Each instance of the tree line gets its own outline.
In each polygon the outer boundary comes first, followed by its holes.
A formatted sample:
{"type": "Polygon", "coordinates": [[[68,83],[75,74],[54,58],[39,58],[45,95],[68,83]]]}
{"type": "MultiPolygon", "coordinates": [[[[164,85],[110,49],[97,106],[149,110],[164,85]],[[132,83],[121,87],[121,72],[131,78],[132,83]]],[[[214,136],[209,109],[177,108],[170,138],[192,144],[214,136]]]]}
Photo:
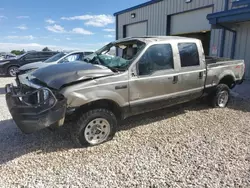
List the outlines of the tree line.
{"type": "MultiPolygon", "coordinates": [[[[17,55],[21,55],[27,52],[23,49],[24,50],[12,50],[11,53],[17,55]]],[[[47,47],[46,47],[41,50],[43,51],[52,51],[47,47]]]]}

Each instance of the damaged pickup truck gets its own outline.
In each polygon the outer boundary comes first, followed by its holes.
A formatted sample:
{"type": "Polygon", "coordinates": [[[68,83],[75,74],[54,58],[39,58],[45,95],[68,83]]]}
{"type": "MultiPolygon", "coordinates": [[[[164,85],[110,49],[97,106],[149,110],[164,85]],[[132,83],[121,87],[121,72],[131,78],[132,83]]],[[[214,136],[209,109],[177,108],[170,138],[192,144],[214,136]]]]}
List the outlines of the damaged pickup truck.
{"type": "Polygon", "coordinates": [[[113,138],[117,130],[118,122],[130,116],[163,108],[207,96],[212,106],[223,108],[227,106],[230,96],[230,90],[237,84],[242,82],[245,66],[243,60],[228,60],[217,58],[205,58],[201,40],[178,37],[139,37],[137,38],[126,38],[108,44],[94,53],[85,57],[85,62],[76,62],[68,64],[53,65],[39,69],[29,74],[25,79],[19,80],[17,75],[16,84],[6,85],[6,99],[9,110],[18,127],[25,133],[31,133],[45,128],[62,126],[66,119],[73,116],[75,120],[71,127],[72,140],[79,146],[91,146],[103,143],[113,138]]]}

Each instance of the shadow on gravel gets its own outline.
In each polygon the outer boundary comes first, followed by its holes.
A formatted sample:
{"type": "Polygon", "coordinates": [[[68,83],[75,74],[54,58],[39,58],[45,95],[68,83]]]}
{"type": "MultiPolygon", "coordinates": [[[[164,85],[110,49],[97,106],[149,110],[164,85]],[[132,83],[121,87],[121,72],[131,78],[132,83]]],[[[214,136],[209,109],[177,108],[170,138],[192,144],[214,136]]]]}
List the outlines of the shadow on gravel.
{"type": "Polygon", "coordinates": [[[14,120],[5,120],[0,122],[0,165],[22,156],[29,153],[34,152],[38,155],[40,154],[53,152],[70,149],[74,147],[72,141],[71,143],[70,136],[66,128],[61,128],[54,132],[46,129],[32,134],[27,135],[22,133],[17,127],[13,121],[14,120]]]}
{"type": "Polygon", "coordinates": [[[122,121],[122,125],[119,127],[119,131],[126,130],[128,130],[135,127],[141,126],[159,121],[166,119],[184,114],[188,111],[198,111],[210,108],[204,99],[203,100],[199,100],[193,101],[187,103],[181,104],[163,109],[150,112],[143,114],[130,117],[123,122],[122,121]]]}
{"type": "MultiPolygon", "coordinates": [[[[0,165],[10,161],[21,156],[29,153],[34,152],[38,155],[40,154],[72,149],[74,146],[70,138],[69,129],[69,124],[53,132],[47,129],[28,135],[23,134],[17,127],[13,121],[14,120],[5,120],[0,122],[0,165]]],[[[120,127],[119,127],[118,131],[128,130],[135,127],[141,126],[159,121],[184,114],[188,111],[197,111],[210,109],[205,100],[198,100],[168,108],[147,113],[131,117],[122,122],[120,127]]],[[[250,112],[250,108],[246,109],[241,106],[245,102],[238,100],[233,99],[229,104],[229,108],[236,110],[240,110],[244,112],[250,112]]],[[[208,111],[204,111],[204,113],[209,113],[208,111]]]]}
{"type": "MultiPolygon", "coordinates": [[[[120,131],[123,130],[127,130],[136,127],[141,126],[159,121],[184,114],[188,111],[193,111],[208,110],[212,108],[209,104],[208,106],[208,102],[205,97],[204,99],[189,102],[182,104],[155,111],[150,112],[143,114],[135,116],[129,118],[124,121],[119,129],[120,131]]],[[[250,101],[245,99],[237,98],[232,97],[229,103],[227,108],[239,111],[246,112],[250,112],[250,101]]]]}
{"type": "MultiPolygon", "coordinates": [[[[38,155],[40,154],[72,149],[74,146],[70,138],[69,129],[69,124],[65,125],[65,127],[60,128],[53,132],[47,129],[39,131],[35,133],[27,135],[22,133],[16,125],[12,119],[8,120],[0,121],[0,153],[1,151],[0,160],[0,165],[22,156],[29,153],[34,152],[38,155]]],[[[199,110],[207,108],[207,105],[201,104],[200,102],[177,105],[176,107],[160,110],[145,114],[132,117],[123,121],[118,131],[125,130],[135,127],[158,121],[185,113],[185,110],[199,110]]]]}
{"type": "Polygon", "coordinates": [[[237,97],[232,97],[230,103],[228,104],[228,108],[239,111],[246,112],[250,112],[250,100],[248,99],[241,98],[237,97]]]}

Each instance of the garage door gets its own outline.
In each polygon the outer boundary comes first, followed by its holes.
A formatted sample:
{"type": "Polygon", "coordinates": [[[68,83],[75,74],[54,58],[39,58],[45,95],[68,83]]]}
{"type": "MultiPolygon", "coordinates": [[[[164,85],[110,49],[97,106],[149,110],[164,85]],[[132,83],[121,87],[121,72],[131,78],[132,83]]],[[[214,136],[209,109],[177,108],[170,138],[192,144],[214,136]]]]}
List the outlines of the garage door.
{"type": "Polygon", "coordinates": [[[192,33],[196,32],[205,31],[211,30],[211,26],[206,18],[208,14],[212,13],[212,7],[208,7],[210,8],[205,8],[197,10],[179,14],[171,16],[171,23],[170,34],[173,35],[188,33],[192,33]]]}
{"type": "Polygon", "coordinates": [[[147,22],[142,22],[138,23],[129,25],[126,26],[126,32],[125,37],[130,37],[145,36],[147,35],[147,22]]]}

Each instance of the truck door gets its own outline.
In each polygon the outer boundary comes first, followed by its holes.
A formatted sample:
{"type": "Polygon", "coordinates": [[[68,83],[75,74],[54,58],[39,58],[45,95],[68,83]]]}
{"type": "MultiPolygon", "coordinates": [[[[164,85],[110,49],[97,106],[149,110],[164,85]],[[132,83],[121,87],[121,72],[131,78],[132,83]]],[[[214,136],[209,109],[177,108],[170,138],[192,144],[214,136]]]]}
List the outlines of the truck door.
{"type": "Polygon", "coordinates": [[[179,93],[183,95],[185,99],[186,100],[190,100],[198,97],[202,95],[204,88],[205,81],[206,77],[206,69],[205,58],[204,53],[202,49],[202,44],[198,42],[179,42],[181,43],[177,43],[179,54],[178,58],[179,58],[180,65],[179,84],[179,93]]]}
{"type": "Polygon", "coordinates": [[[177,53],[177,48],[173,48],[171,44],[167,43],[149,45],[141,57],[139,57],[138,61],[134,63],[129,71],[129,97],[131,110],[133,114],[141,113],[147,111],[158,109],[166,106],[170,102],[169,100],[178,89],[178,79],[177,75],[178,73],[178,69],[174,64],[175,59],[173,54],[177,53]]]}

